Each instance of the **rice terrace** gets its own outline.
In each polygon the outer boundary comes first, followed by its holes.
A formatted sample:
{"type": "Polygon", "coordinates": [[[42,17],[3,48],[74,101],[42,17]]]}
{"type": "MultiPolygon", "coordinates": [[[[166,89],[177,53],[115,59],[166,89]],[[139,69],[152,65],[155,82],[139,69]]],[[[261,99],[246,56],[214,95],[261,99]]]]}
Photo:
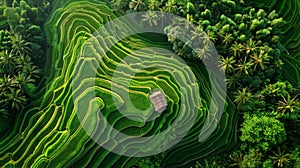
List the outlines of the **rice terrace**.
{"type": "Polygon", "coordinates": [[[6,168],[17,167],[50,168],[81,167],[117,168],[121,167],[132,168],[184,167],[193,168],[221,168],[234,167],[245,168],[300,167],[300,31],[300,1],[294,0],[106,0],[1,0],[0,8],[0,167],[6,168]]]}

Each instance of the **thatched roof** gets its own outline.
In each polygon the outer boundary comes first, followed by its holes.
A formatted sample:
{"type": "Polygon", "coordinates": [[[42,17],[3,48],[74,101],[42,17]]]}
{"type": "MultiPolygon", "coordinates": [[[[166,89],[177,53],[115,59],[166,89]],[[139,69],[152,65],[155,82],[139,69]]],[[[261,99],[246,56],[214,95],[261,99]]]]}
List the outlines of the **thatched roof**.
{"type": "Polygon", "coordinates": [[[154,92],[150,93],[150,97],[149,95],[150,100],[152,103],[156,112],[160,113],[164,111],[165,110],[167,106],[167,102],[165,97],[163,93],[160,91],[156,91],[158,92],[154,92]]]}

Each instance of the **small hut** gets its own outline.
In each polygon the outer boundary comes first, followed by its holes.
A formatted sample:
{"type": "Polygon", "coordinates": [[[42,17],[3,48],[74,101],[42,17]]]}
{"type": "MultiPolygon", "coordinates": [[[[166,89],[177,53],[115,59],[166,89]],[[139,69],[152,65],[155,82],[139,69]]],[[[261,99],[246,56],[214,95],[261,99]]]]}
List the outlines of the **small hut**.
{"type": "Polygon", "coordinates": [[[152,102],[153,105],[156,112],[160,113],[164,111],[165,109],[166,111],[167,106],[167,102],[165,97],[163,93],[161,91],[157,91],[155,92],[151,92],[149,97],[151,102],[152,102]]]}

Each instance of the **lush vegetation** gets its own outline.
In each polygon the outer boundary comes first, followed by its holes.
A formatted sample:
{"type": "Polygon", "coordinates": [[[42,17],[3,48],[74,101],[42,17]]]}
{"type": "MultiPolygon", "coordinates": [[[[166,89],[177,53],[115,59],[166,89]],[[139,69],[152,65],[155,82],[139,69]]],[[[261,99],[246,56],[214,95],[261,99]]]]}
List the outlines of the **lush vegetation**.
{"type": "Polygon", "coordinates": [[[47,12],[41,12],[41,8],[35,7],[25,1],[4,1],[1,5],[1,12],[0,49],[0,99],[1,97],[0,106],[0,118],[2,125],[0,129],[1,134],[3,134],[4,130],[8,129],[9,125],[15,121],[16,116],[23,108],[27,104],[33,99],[42,72],[39,67],[44,66],[45,56],[45,38],[41,27],[47,19],[44,18],[47,12]]]}
{"type": "MultiPolygon", "coordinates": [[[[231,0],[206,1],[202,0],[133,0],[127,1],[113,0],[112,4],[95,0],[65,1],[4,0],[1,4],[0,15],[0,167],[141,167],[267,167],[300,167],[300,158],[299,129],[300,123],[300,64],[299,27],[300,3],[296,0],[273,1],[253,0],[255,1],[231,0]],[[201,61],[211,57],[205,50],[205,46],[200,54],[192,51],[186,44],[179,40],[171,38],[173,33],[178,28],[171,24],[165,27],[166,36],[157,34],[142,34],[131,36],[119,42],[111,48],[106,47],[116,39],[103,39],[98,36],[98,46],[93,46],[94,54],[101,64],[95,66],[93,61],[80,54],[83,45],[100,26],[123,14],[148,10],[168,12],[181,16],[197,26],[199,30],[206,32],[208,39],[214,43],[221,57],[219,68],[225,72],[228,91],[225,109],[218,127],[206,141],[199,143],[198,136],[208,114],[211,87],[206,70],[201,61]],[[97,99],[91,99],[92,106],[100,106],[112,125],[127,134],[134,134],[140,136],[149,136],[154,135],[167,128],[179,113],[180,94],[179,85],[185,86],[190,95],[200,94],[201,100],[194,126],[179,144],[161,154],[144,158],[126,157],[111,153],[93,141],[85,131],[78,119],[75,109],[79,107],[80,103],[92,89],[88,88],[72,90],[72,80],[83,74],[80,66],[90,65],[96,70],[96,86],[92,88],[96,90],[97,99]],[[127,82],[126,78],[118,83],[112,81],[113,75],[118,72],[115,68],[126,57],[135,60],[152,56],[151,63],[160,63],[165,69],[150,68],[146,63],[141,64],[123,65],[128,73],[138,71],[132,67],[142,70],[131,79],[129,90],[132,99],[142,101],[143,105],[137,101],[136,107],[142,108],[151,107],[146,95],[155,87],[167,91],[168,108],[163,115],[150,122],[143,124],[131,121],[120,114],[112,101],[114,95],[121,107],[132,115],[141,116],[146,114],[135,114],[131,107],[118,96],[129,92],[121,86],[127,82]],[[159,47],[173,51],[187,62],[197,79],[193,82],[187,75],[187,70],[179,63],[167,57],[161,57],[167,54],[163,52],[150,53],[145,51],[139,52],[137,57],[133,52],[146,47],[159,47]],[[120,86],[115,92],[110,90],[112,85],[120,86]],[[181,79],[177,81],[174,77],[178,71],[181,79]],[[103,53],[104,48],[109,52],[103,53]],[[75,64],[79,59],[80,65],[75,64]]],[[[160,17],[152,14],[143,16],[143,21],[155,25],[160,17]]],[[[186,117],[192,114],[191,104],[186,107],[186,117]]],[[[83,85],[91,82],[91,78],[87,77],[79,83],[83,85]]],[[[193,95],[191,102],[197,104],[193,95]]],[[[105,30],[106,34],[112,30],[105,30]]]]}

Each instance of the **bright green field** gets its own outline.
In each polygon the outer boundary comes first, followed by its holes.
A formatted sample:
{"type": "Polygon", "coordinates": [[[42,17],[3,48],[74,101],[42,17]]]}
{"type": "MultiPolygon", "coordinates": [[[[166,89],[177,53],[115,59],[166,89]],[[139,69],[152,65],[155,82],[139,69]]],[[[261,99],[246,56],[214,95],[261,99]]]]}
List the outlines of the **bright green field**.
{"type": "MultiPolygon", "coordinates": [[[[13,131],[0,143],[9,145],[1,145],[1,154],[0,164],[8,167],[14,166],[53,167],[63,167],[73,165],[80,167],[91,167],[98,166],[103,167],[114,166],[130,166],[140,158],[130,158],[110,153],[95,143],[87,134],[80,124],[74,108],[81,106],[80,102],[85,100],[85,96],[91,89],[83,87],[72,91],[72,80],[83,73],[80,67],[91,64],[96,72],[95,87],[96,103],[102,108],[102,112],[109,122],[117,129],[129,135],[154,135],[170,126],[179,113],[180,95],[179,84],[187,88],[186,92],[190,95],[189,102],[201,104],[197,113],[191,114],[188,105],[181,120],[184,123],[189,115],[196,115],[196,121],[189,133],[180,143],[166,153],[173,157],[167,157],[164,161],[163,165],[183,165],[194,159],[200,158],[212,153],[219,153],[232,147],[235,141],[234,127],[227,125],[234,125],[234,106],[225,110],[221,122],[214,134],[203,143],[198,143],[198,136],[207,115],[207,107],[210,101],[210,84],[207,80],[207,74],[205,68],[190,63],[190,67],[197,79],[194,84],[181,64],[168,58],[165,53],[152,53],[153,57],[149,63],[145,62],[141,65],[134,64],[150,54],[141,48],[162,46],[166,49],[170,49],[170,45],[165,37],[158,35],[133,36],[128,38],[112,48],[106,53],[101,53],[102,48],[111,40],[104,40],[94,50],[97,58],[101,59],[100,65],[95,65],[93,61],[80,56],[80,51],[88,37],[105,23],[116,17],[115,13],[104,3],[89,1],[82,1],[78,2],[58,2],[46,26],[48,42],[51,47],[49,51],[49,61],[47,85],[43,87],[39,94],[41,98],[35,101],[32,106],[38,105],[27,112],[24,117],[20,117],[13,131]],[[151,90],[157,88],[164,90],[168,103],[168,109],[160,117],[146,123],[129,120],[116,111],[116,106],[111,98],[117,95],[119,110],[139,118],[144,118],[151,115],[149,109],[153,108],[147,96],[151,90]],[[121,65],[128,74],[134,67],[139,66],[140,71],[128,81],[129,85],[128,89],[121,86],[116,86],[116,92],[112,93],[109,88],[113,85],[126,85],[126,80],[114,83],[112,79],[116,67],[122,59],[129,56],[133,65],[121,65]],[[126,101],[122,100],[122,94],[128,93],[133,105],[127,105],[126,101]],[[166,67],[156,68],[150,68],[154,64],[159,64],[166,67]],[[153,43],[151,39],[162,39],[159,43],[153,43]],[[134,113],[134,107],[145,113],[134,113]],[[200,97],[193,97],[193,93],[200,93],[200,97]],[[141,51],[131,55],[136,49],[141,51]],[[77,65],[75,62],[79,60],[83,61],[77,65]],[[74,69],[78,69],[78,73],[74,73],[74,69]]],[[[89,78],[79,82],[84,86],[85,82],[89,82],[89,78]]]]}

